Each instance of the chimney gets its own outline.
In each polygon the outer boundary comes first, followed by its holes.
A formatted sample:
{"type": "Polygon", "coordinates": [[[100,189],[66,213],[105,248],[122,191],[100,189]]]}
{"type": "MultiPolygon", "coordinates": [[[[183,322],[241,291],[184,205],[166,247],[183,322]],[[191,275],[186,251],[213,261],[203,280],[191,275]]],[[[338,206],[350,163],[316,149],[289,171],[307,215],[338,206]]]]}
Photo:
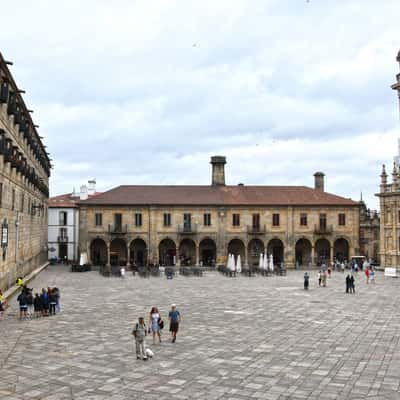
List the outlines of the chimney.
{"type": "Polygon", "coordinates": [[[96,179],[93,179],[88,181],[88,196],[91,196],[95,194],[96,192],[96,179]]]}
{"type": "Polygon", "coordinates": [[[212,156],[211,158],[212,170],[212,186],[223,185],[224,187],[225,183],[225,179],[224,166],[226,163],[226,157],[222,156],[212,156]]]}
{"type": "Polygon", "coordinates": [[[324,178],[325,174],[322,172],[317,172],[314,174],[315,182],[315,189],[320,191],[324,192],[324,178]]]}
{"type": "Polygon", "coordinates": [[[88,199],[88,189],[86,185],[82,185],[81,187],[80,185],[80,200],[84,200],[88,199]]]}

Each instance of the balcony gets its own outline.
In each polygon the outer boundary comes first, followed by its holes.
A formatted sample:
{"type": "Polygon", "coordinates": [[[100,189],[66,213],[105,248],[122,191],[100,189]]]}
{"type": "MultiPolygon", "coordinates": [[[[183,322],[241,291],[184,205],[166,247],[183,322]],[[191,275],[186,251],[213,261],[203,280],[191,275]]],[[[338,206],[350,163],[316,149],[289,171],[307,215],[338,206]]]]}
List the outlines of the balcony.
{"type": "Polygon", "coordinates": [[[57,242],[60,243],[68,243],[68,237],[66,236],[58,236],[57,238],[57,242]]]}
{"type": "Polygon", "coordinates": [[[324,226],[325,225],[318,225],[320,226],[315,225],[314,232],[315,234],[320,235],[325,235],[332,234],[333,230],[333,226],[332,225],[328,225],[324,226]]]}
{"type": "Polygon", "coordinates": [[[266,232],[266,226],[264,225],[249,225],[251,226],[247,226],[247,233],[250,234],[265,234],[266,232]]]}
{"type": "Polygon", "coordinates": [[[188,224],[184,224],[182,225],[178,225],[178,233],[181,234],[196,234],[197,232],[197,225],[188,224]]]}
{"type": "Polygon", "coordinates": [[[122,234],[126,234],[128,230],[128,229],[127,225],[113,224],[115,225],[108,225],[108,233],[111,234],[117,234],[115,235],[122,234]]]}

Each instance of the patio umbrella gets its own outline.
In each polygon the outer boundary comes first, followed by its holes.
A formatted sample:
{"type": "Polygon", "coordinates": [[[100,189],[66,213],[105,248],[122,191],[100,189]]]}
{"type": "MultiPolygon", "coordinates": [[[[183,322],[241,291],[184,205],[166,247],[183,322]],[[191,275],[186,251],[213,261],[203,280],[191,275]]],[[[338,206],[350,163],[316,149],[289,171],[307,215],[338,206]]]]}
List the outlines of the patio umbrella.
{"type": "Polygon", "coordinates": [[[227,264],[226,266],[228,270],[230,270],[231,264],[231,256],[229,252],[228,255],[227,260],[227,264]]]}
{"type": "Polygon", "coordinates": [[[260,253],[259,264],[259,268],[262,269],[264,268],[264,257],[263,253],[260,253]]]}
{"type": "Polygon", "coordinates": [[[235,270],[235,266],[234,255],[232,254],[230,254],[229,261],[229,267],[228,267],[230,271],[234,272],[235,270]]]}
{"type": "Polygon", "coordinates": [[[237,258],[236,269],[237,272],[240,273],[241,273],[242,269],[241,262],[240,253],[237,258]]]}
{"type": "Polygon", "coordinates": [[[268,255],[266,252],[263,262],[263,268],[266,272],[267,271],[269,267],[268,264],[269,262],[268,255]]]}
{"type": "Polygon", "coordinates": [[[274,271],[274,266],[273,255],[272,253],[270,254],[269,267],[272,272],[274,271]]]}

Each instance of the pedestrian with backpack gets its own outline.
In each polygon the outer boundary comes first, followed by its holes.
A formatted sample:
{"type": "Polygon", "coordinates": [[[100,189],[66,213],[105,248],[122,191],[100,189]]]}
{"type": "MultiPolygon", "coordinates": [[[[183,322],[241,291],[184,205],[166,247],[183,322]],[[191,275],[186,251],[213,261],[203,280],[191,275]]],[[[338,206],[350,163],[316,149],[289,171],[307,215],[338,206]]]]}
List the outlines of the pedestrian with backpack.
{"type": "Polygon", "coordinates": [[[171,311],[169,312],[170,330],[172,338],[172,343],[175,343],[176,339],[176,337],[179,327],[179,325],[182,319],[180,313],[176,308],[176,304],[172,304],[171,307],[171,311]]]}
{"type": "Polygon", "coordinates": [[[147,334],[146,330],[146,326],[143,317],[139,317],[138,324],[137,322],[132,332],[132,334],[135,338],[136,348],[136,353],[137,359],[141,359],[145,361],[147,360],[146,346],[146,342],[145,339],[147,334]]]}

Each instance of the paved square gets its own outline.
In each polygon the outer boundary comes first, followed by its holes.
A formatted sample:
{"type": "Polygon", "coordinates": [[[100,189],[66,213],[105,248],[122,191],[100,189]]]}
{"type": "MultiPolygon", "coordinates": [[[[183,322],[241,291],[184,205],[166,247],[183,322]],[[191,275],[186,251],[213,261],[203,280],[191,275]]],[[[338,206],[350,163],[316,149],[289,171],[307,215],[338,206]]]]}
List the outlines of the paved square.
{"type": "Polygon", "coordinates": [[[19,322],[16,318],[17,306],[14,299],[8,316],[0,324],[1,399],[85,399],[89,400],[112,399],[270,399],[400,399],[400,377],[400,280],[387,278],[378,272],[376,285],[366,285],[363,273],[356,278],[356,295],[344,294],[344,275],[337,273],[329,280],[327,288],[317,288],[316,272],[312,272],[311,289],[306,293],[302,288],[302,272],[289,272],[287,277],[227,278],[211,271],[202,278],[181,277],[171,280],[160,278],[143,279],[129,275],[126,279],[104,278],[98,272],[70,273],[65,267],[53,266],[44,271],[30,285],[36,290],[48,285],[61,288],[62,313],[54,317],[19,322]],[[165,318],[172,302],[177,303],[184,319],[176,344],[169,343],[167,325],[161,346],[148,342],[156,356],[147,362],[136,360],[131,331],[138,316],[147,316],[152,305],[158,305],[165,318]]]}

